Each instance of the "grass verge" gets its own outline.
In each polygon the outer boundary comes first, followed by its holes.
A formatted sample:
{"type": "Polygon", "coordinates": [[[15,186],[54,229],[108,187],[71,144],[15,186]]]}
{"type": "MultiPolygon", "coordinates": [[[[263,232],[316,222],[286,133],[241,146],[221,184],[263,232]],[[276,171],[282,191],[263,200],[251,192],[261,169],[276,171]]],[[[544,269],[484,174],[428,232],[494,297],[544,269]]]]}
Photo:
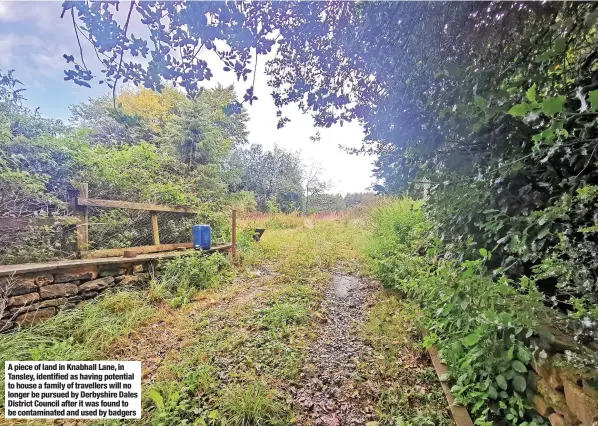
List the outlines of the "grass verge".
{"type": "Polygon", "coordinates": [[[373,349],[373,367],[369,364],[361,364],[361,375],[369,386],[373,386],[379,392],[378,403],[376,408],[377,424],[381,426],[448,426],[454,424],[447,410],[447,403],[427,354],[421,343],[420,336],[416,326],[420,313],[419,308],[411,302],[401,300],[395,292],[385,291],[378,295],[368,313],[368,317],[361,330],[363,338],[373,349]]]}
{"type": "MultiPolygon", "coordinates": [[[[130,330],[152,317],[154,310],[147,302],[144,292],[124,291],[119,293],[109,294],[89,302],[83,308],[61,312],[47,321],[14,333],[0,334],[0,368],[4,369],[5,360],[40,360],[59,361],[100,359],[113,341],[120,336],[127,334],[130,330]]],[[[0,374],[0,404],[4,404],[4,374],[0,374]]]]}

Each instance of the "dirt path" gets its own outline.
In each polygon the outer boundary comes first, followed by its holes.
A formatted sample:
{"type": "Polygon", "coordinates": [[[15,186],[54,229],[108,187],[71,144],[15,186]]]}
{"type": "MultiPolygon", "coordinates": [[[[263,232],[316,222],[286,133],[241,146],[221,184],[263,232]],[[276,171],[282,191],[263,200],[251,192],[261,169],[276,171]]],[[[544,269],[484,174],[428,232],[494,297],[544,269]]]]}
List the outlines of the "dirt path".
{"type": "Polygon", "coordinates": [[[361,359],[367,358],[372,349],[365,345],[357,332],[364,320],[366,308],[371,295],[377,290],[378,286],[353,277],[334,273],[330,287],[325,294],[323,309],[327,316],[317,333],[319,337],[312,347],[300,376],[301,387],[291,390],[294,395],[296,403],[304,409],[304,419],[298,423],[333,426],[340,425],[363,425],[372,418],[371,406],[375,405],[374,394],[363,395],[355,388],[354,383],[357,373],[356,369],[361,359]]]}

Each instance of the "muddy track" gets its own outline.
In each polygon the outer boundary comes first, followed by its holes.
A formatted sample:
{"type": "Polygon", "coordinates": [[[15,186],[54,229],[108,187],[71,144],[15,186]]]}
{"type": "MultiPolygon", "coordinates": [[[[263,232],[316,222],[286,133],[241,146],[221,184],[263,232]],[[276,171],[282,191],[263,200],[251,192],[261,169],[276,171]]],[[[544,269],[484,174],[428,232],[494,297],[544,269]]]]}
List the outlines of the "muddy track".
{"type": "Polygon", "coordinates": [[[360,280],[355,277],[334,273],[330,287],[326,291],[323,303],[323,309],[327,316],[317,332],[318,338],[311,348],[299,378],[299,386],[290,390],[294,395],[295,402],[303,413],[299,424],[324,425],[328,426],[363,425],[372,418],[371,407],[375,405],[376,395],[359,393],[355,386],[356,368],[360,360],[371,357],[371,349],[359,338],[358,328],[363,323],[368,300],[377,289],[377,285],[360,280]]]}

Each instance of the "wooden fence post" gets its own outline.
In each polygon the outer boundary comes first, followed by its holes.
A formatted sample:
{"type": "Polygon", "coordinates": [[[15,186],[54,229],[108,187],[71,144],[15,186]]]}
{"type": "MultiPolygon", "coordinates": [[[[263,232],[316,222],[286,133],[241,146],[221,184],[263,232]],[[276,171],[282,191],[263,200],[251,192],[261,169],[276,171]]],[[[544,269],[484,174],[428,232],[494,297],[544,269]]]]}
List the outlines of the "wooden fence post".
{"type": "MultiPolygon", "coordinates": [[[[88,206],[79,206],[76,199],[75,206],[75,214],[78,220],[76,236],[76,247],[79,254],[83,251],[88,250],[89,242],[88,213],[88,206]]],[[[81,183],[79,187],[79,194],[77,198],[88,198],[88,183],[81,183]]]]}
{"type": "Polygon", "coordinates": [[[158,218],[156,213],[152,212],[151,216],[152,226],[152,230],[154,245],[160,245],[159,229],[158,224],[158,218]]]}
{"type": "Polygon", "coordinates": [[[234,261],[236,258],[236,224],[237,214],[236,210],[232,210],[232,238],[231,245],[232,243],[231,251],[234,261]]]}

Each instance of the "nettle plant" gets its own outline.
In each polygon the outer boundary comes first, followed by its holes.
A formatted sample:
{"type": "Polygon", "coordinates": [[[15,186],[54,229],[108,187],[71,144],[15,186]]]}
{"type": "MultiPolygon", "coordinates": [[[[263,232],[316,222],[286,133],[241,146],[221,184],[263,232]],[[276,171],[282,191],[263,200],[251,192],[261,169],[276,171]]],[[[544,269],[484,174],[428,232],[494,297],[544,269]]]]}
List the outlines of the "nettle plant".
{"type": "Polygon", "coordinates": [[[452,392],[459,402],[469,407],[478,425],[492,425],[494,420],[507,420],[508,424],[527,426],[543,424],[541,418],[531,411],[526,396],[528,385],[528,370],[535,348],[531,340],[537,317],[537,310],[542,306],[542,298],[533,281],[524,276],[517,284],[512,282],[504,276],[493,278],[487,275],[485,264],[493,256],[485,249],[480,249],[483,259],[460,262],[454,261],[443,261],[426,277],[410,287],[410,293],[421,300],[425,311],[426,325],[430,333],[424,342],[425,346],[436,345],[449,368],[453,385],[452,392]]]}

